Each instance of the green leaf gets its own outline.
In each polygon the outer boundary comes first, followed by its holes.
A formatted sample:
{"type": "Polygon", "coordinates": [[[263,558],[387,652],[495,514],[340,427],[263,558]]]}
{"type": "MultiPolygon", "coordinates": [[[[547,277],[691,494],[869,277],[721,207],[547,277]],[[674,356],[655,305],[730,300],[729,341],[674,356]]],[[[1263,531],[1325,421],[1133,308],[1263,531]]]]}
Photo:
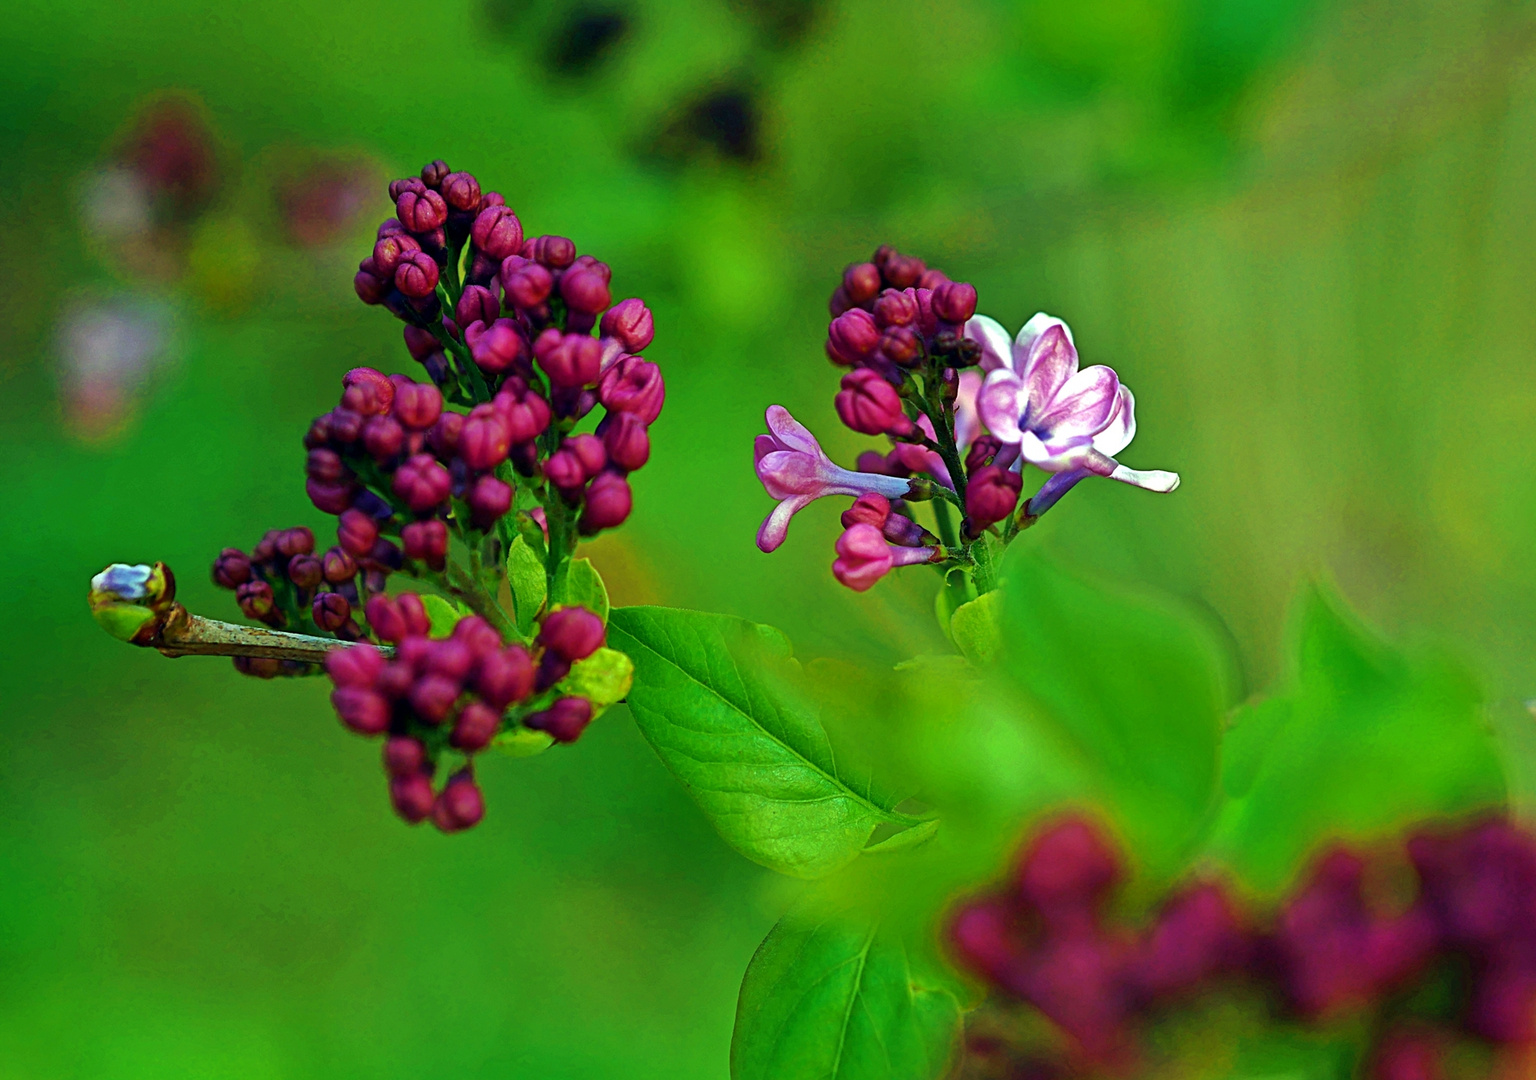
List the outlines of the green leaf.
{"type": "Polygon", "coordinates": [[[628,654],[635,664],[635,682],[627,701],[641,731],[669,769],[681,781],[722,837],[744,856],[783,873],[805,878],[820,877],[855,859],[878,825],[914,826],[919,820],[894,811],[895,799],[840,771],[819,718],[794,688],[799,673],[786,638],[775,629],[728,616],[656,607],[628,607],[613,610],[608,641],[628,654]]]}
{"type": "Polygon", "coordinates": [[[1007,570],[1003,611],[1003,669],[1022,691],[1032,715],[1077,748],[1086,767],[1099,778],[1103,796],[1137,851],[1154,873],[1177,872],[1186,849],[1202,829],[1216,794],[1219,734],[1230,697],[1229,669],[1219,638],[1203,620],[1165,597],[1087,580],[1058,569],[1030,549],[1015,548],[1007,570]]]}
{"type": "Polygon", "coordinates": [[[430,636],[434,638],[444,638],[450,635],[458,621],[464,617],[466,612],[460,610],[444,597],[429,593],[421,593],[421,599],[430,621],[430,636]]]}
{"type": "Polygon", "coordinates": [[[933,1080],[946,1074],[960,1034],[959,1006],[950,992],[913,986],[904,947],[869,927],[842,919],[813,920],[793,915],[781,919],[756,951],[742,983],[731,1050],[731,1080],[933,1080]]]}
{"type": "Polygon", "coordinates": [[[609,614],[609,598],[601,576],[589,560],[584,558],[570,560],[562,566],[555,582],[552,600],[554,605],[581,606],[598,615],[606,624],[609,614]]]}
{"type": "Polygon", "coordinates": [[[1315,585],[1302,596],[1296,621],[1294,670],[1285,691],[1273,700],[1238,713],[1224,745],[1224,787],[1231,796],[1217,820],[1211,848],[1259,890],[1280,889],[1319,843],[1336,835],[1364,839],[1392,833],[1421,818],[1462,813],[1500,803],[1505,796],[1505,779],[1478,685],[1461,666],[1440,655],[1411,656],[1394,650],[1350,615],[1342,603],[1315,585]]]}
{"type": "Polygon", "coordinates": [[[935,614],[942,630],[948,635],[951,631],[951,618],[957,608],[975,599],[977,594],[968,568],[956,567],[947,572],[943,584],[935,596],[935,614]]]}
{"type": "Polygon", "coordinates": [[[508,552],[506,564],[508,580],[513,596],[517,628],[526,637],[530,635],[546,598],[547,574],[543,561],[523,536],[519,535],[514,540],[508,552]]]}
{"type": "Polygon", "coordinates": [[[492,742],[491,747],[511,757],[524,757],[533,756],[543,752],[553,746],[553,738],[546,733],[525,728],[514,728],[497,734],[492,742]]]}
{"type": "Polygon", "coordinates": [[[950,620],[949,633],[956,646],[967,659],[978,666],[985,666],[993,662],[1001,650],[1002,642],[1000,625],[1003,597],[1001,591],[991,591],[955,609],[950,620]]]}
{"type": "Polygon", "coordinates": [[[623,700],[632,686],[635,666],[626,654],[611,648],[601,648],[585,659],[575,664],[560,685],[560,689],[567,694],[586,698],[591,702],[594,719],[609,707],[623,700]]]}

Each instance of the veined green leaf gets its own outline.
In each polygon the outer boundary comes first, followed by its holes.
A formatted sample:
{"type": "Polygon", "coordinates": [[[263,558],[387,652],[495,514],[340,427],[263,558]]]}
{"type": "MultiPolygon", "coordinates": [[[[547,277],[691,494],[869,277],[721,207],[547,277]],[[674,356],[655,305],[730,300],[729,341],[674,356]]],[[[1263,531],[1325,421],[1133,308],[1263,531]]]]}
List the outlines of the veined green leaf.
{"type": "Polygon", "coordinates": [[[546,598],[547,574],[543,561],[523,536],[519,535],[514,540],[508,552],[506,563],[509,584],[513,597],[517,627],[525,637],[529,636],[546,598]]]}

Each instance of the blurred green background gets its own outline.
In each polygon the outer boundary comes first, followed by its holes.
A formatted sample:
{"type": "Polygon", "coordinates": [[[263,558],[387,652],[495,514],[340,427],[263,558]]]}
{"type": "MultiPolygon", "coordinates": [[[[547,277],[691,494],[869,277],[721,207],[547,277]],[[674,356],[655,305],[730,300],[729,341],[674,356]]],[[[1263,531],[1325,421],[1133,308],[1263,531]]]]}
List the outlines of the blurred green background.
{"type": "Polygon", "coordinates": [[[822,343],[828,296],[843,265],[887,241],[979,286],[982,310],[1014,327],[1040,308],[1070,320],[1086,362],[1111,363],[1138,394],[1140,433],[1125,461],[1182,472],[1179,492],[1159,498],[1116,484],[1083,484],[1026,538],[1074,564],[1190,597],[1228,628],[1248,692],[1277,677],[1287,600],[1301,576],[1321,572],[1389,635],[1447,639],[1470,658],[1496,700],[1536,695],[1536,382],[1529,373],[1536,334],[1536,5],[1518,0],[975,0],[939,3],[690,0],[574,5],[545,0],[234,5],[11,0],[1,21],[0,442],[0,634],[0,1077],[723,1077],[736,988],[752,950],[782,908],[786,887],[726,849],[617,709],[572,749],[482,768],[490,812],[484,826],[450,840],[393,820],[372,748],[340,730],[317,682],[256,684],[217,661],[167,661],[117,645],[86,617],[86,578],[110,560],[167,560],[195,611],[235,614],[203,574],[214,552],[290,524],[326,525],[303,496],[301,434],[356,364],[410,370],[395,321],[352,296],[350,272],[388,206],[382,183],[440,155],[505,194],[531,232],[560,232],[613,265],[615,293],[651,303],[670,394],[629,525],[592,547],[616,599],[724,610],[784,627],[803,654],[878,664],[948,647],[930,616],[935,578],[906,573],[855,596],[828,574],[837,510],[813,507],[771,559],[751,543],[768,502],[750,473],[749,445],[767,403],[784,402],[845,462],[866,444],[836,424],[822,343]],[[127,240],[111,203],[112,162],[167,92],[191,108],[214,142],[209,189],[147,248],[127,240]],[[358,196],[316,208],[304,197],[333,179],[358,196]]]}

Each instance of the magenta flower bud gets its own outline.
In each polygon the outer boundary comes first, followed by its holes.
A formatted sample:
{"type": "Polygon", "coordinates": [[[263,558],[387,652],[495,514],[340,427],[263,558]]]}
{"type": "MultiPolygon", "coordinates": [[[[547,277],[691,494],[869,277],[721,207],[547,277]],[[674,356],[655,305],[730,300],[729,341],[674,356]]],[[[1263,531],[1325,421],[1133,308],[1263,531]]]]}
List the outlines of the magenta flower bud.
{"type": "Polygon", "coordinates": [[[403,257],[409,252],[421,251],[421,244],[407,233],[402,232],[385,236],[376,242],[371,256],[374,268],[372,272],[377,276],[386,280],[392,280],[403,257]]]}
{"type": "Polygon", "coordinates": [[[569,437],[563,441],[562,448],[572,451],[581,463],[586,479],[595,476],[607,463],[607,456],[602,440],[593,434],[580,434],[569,437]]]}
{"type": "Polygon", "coordinates": [[[484,286],[471,284],[466,286],[455,309],[456,320],[468,329],[474,323],[479,322],[488,326],[497,321],[501,311],[500,301],[491,289],[484,286]]]}
{"type": "Polygon", "coordinates": [[[595,478],[587,489],[584,509],[578,523],[578,529],[584,535],[592,535],[602,530],[616,527],[626,520],[632,510],[632,493],[628,481],[617,472],[604,471],[595,478]]]}
{"type": "Polygon", "coordinates": [[[600,323],[600,334],[617,340],[626,353],[635,354],[640,352],[652,342],[654,335],[653,316],[640,298],[630,298],[620,302],[604,313],[600,323]]]}
{"type": "Polygon", "coordinates": [[[395,272],[395,287],[407,297],[420,298],[432,296],[438,284],[439,274],[437,263],[426,252],[417,251],[404,254],[395,272]]]}
{"type": "Polygon", "coordinates": [[[437,337],[431,331],[424,328],[411,325],[406,325],[403,332],[405,343],[413,359],[419,362],[424,362],[427,358],[441,349],[441,345],[437,337]]]}
{"type": "Polygon", "coordinates": [[[223,588],[233,590],[250,581],[252,577],[251,563],[249,557],[238,548],[225,548],[213,563],[212,578],[214,583],[223,588]]]}
{"type": "Polygon", "coordinates": [[[846,530],[858,524],[867,524],[883,530],[885,525],[891,514],[891,505],[886,497],[876,492],[866,492],[858,497],[850,508],[842,513],[840,520],[846,530]]]}
{"type": "Polygon", "coordinates": [[[339,543],[343,550],[358,559],[368,556],[379,537],[379,527],[372,517],[360,510],[348,509],[339,515],[337,533],[339,543]]]}
{"type": "Polygon", "coordinates": [[[829,299],[828,307],[831,318],[836,318],[856,305],[852,302],[843,286],[839,284],[829,299]]]}
{"type": "Polygon", "coordinates": [[[603,646],[606,632],[602,620],[594,613],[578,606],[560,608],[546,616],[537,639],[540,645],[567,661],[572,663],[586,658],[603,646]]]}
{"type": "Polygon", "coordinates": [[[322,570],[325,581],[333,585],[338,585],[351,580],[356,576],[358,568],[354,557],[339,546],[330,548],[322,558],[322,570]]]}
{"type": "Polygon", "coordinates": [[[557,742],[568,743],[575,742],[592,720],[591,703],[584,698],[574,697],[565,697],[557,700],[548,709],[528,717],[524,722],[527,727],[546,732],[557,742]]]}
{"type": "Polygon", "coordinates": [[[887,359],[901,366],[912,366],[922,358],[922,350],[921,341],[913,331],[905,327],[892,327],[883,334],[879,343],[879,352],[887,359]]]}
{"type": "Polygon", "coordinates": [[[514,212],[503,203],[487,205],[479,211],[472,226],[471,235],[475,247],[495,260],[503,260],[519,254],[523,239],[523,231],[520,221],[514,212]]]}
{"type": "Polygon", "coordinates": [[[842,281],[842,287],[847,298],[852,305],[862,305],[874,300],[879,292],[882,284],[880,270],[871,262],[852,264],[845,270],[842,281]]]}
{"type": "Polygon", "coordinates": [[[325,659],[325,668],[336,687],[367,688],[372,687],[386,667],[386,661],[382,653],[373,645],[363,644],[335,650],[328,653],[325,659]]]}
{"type": "Polygon", "coordinates": [[[236,593],[237,601],[242,611],[247,617],[260,621],[266,621],[275,611],[275,602],[271,586],[266,581],[254,580],[238,586],[236,593]]]}
{"type": "Polygon", "coordinates": [[[374,416],[369,419],[363,430],[363,444],[368,452],[377,462],[384,463],[398,455],[404,443],[405,433],[399,422],[391,416],[374,416]]]}
{"type": "MultiPolygon", "coordinates": [[[[381,222],[376,231],[376,240],[387,236],[401,233],[407,231],[397,218],[391,217],[381,222]]],[[[396,195],[391,195],[391,202],[395,199],[396,195]]]]}
{"type": "Polygon", "coordinates": [[[478,616],[468,616],[458,621],[453,630],[452,640],[463,643],[469,650],[474,663],[478,664],[487,657],[499,653],[503,646],[501,635],[484,619],[478,616]]]}
{"type": "Polygon", "coordinates": [[[409,776],[429,771],[429,761],[426,746],[418,739],[407,736],[393,736],[385,741],[382,757],[385,771],[393,777],[409,776]]]}
{"type": "Polygon", "coordinates": [[[430,633],[431,622],[420,596],[416,593],[406,592],[401,594],[395,599],[410,635],[424,637],[430,633]]]}
{"type": "Polygon", "coordinates": [[[513,703],[523,701],[533,692],[535,672],[531,657],[522,645],[512,645],[493,654],[482,657],[475,675],[474,688],[491,707],[499,711],[513,703]]]}
{"type": "Polygon", "coordinates": [[[405,382],[397,387],[393,407],[393,415],[403,427],[415,431],[425,431],[434,425],[442,413],[443,403],[441,392],[432,384],[405,382]]]}
{"type": "Polygon", "coordinates": [[[551,269],[564,269],[574,262],[576,254],[574,243],[568,238],[550,235],[545,235],[529,239],[524,245],[523,256],[531,259],[551,269]]]}
{"type": "Polygon", "coordinates": [[[438,725],[446,718],[462,692],[462,686],[458,680],[440,674],[426,674],[416,680],[409,693],[408,700],[412,709],[420,719],[429,724],[438,725]]]}
{"type": "Polygon", "coordinates": [[[493,375],[503,373],[527,356],[528,350],[526,339],[513,319],[496,319],[489,324],[481,326],[471,325],[466,331],[466,339],[475,363],[485,372],[493,375]]]}
{"type": "Polygon", "coordinates": [[[845,363],[855,363],[867,357],[880,345],[880,332],[873,317],[862,309],[853,307],[833,320],[829,328],[829,351],[845,363]]]}
{"type": "Polygon", "coordinates": [[[490,403],[474,406],[465,421],[457,446],[458,457],[470,468],[480,472],[490,470],[506,460],[512,441],[506,422],[497,408],[490,403]]]}
{"type": "Polygon", "coordinates": [[[349,370],[343,377],[343,388],[342,407],[366,417],[388,412],[393,400],[395,386],[389,377],[373,368],[361,367],[349,370]]]}
{"type": "Polygon", "coordinates": [[[608,281],[594,269],[583,267],[573,267],[562,276],[560,283],[561,294],[571,311],[595,315],[608,307],[612,299],[608,281]]]}
{"type": "Polygon", "coordinates": [[[359,413],[343,407],[338,407],[329,413],[328,428],[331,441],[338,446],[345,446],[356,442],[360,437],[365,417],[359,413]]]}
{"type": "Polygon", "coordinates": [[[397,202],[402,195],[408,191],[419,193],[426,191],[428,186],[420,177],[407,177],[392,181],[388,189],[390,201],[397,202]]]}
{"type": "Polygon", "coordinates": [[[468,769],[454,775],[439,794],[433,805],[431,814],[434,825],[440,830],[446,833],[461,831],[474,826],[484,818],[484,798],[468,769]]]}
{"type": "Polygon", "coordinates": [[[392,283],[392,277],[379,274],[371,259],[363,261],[354,277],[354,289],[360,300],[369,305],[380,305],[388,297],[392,283]]]}
{"type": "Polygon", "coordinates": [[[341,629],[351,617],[351,607],[346,598],[336,592],[325,592],[317,595],[313,601],[311,610],[313,621],[320,630],[331,633],[341,629]]]}
{"type": "Polygon", "coordinates": [[[392,777],[389,784],[390,800],[397,814],[409,824],[418,824],[429,816],[435,803],[435,797],[429,777],[419,774],[392,777]]]}
{"type": "Polygon", "coordinates": [[[833,573],[842,584],[856,591],[865,591],[893,568],[893,558],[890,548],[878,526],[860,523],[845,530],[836,543],[837,558],[833,565],[833,573]]]}
{"type": "Polygon", "coordinates": [[[428,442],[436,453],[443,458],[450,458],[455,456],[466,418],[464,414],[453,412],[443,412],[428,432],[428,442]]]}
{"type": "Polygon", "coordinates": [[[602,433],[603,444],[609,460],[620,469],[631,472],[643,467],[648,460],[650,447],[646,424],[637,416],[630,413],[614,413],[605,421],[606,425],[602,433]]]}
{"type": "Polygon", "coordinates": [[[467,677],[475,662],[475,655],[466,642],[455,636],[443,641],[431,641],[425,655],[423,670],[430,673],[440,675],[460,683],[467,677]]]}
{"type": "Polygon", "coordinates": [[[464,706],[455,722],[450,738],[451,746],[467,752],[475,752],[486,748],[496,734],[501,723],[501,713],[481,701],[474,701],[464,706]]]}
{"type": "Polygon", "coordinates": [[[942,271],[932,268],[927,268],[917,281],[917,287],[921,289],[936,290],[942,285],[949,282],[950,278],[942,271]]]}
{"type": "Polygon", "coordinates": [[[452,484],[450,473],[430,454],[417,454],[407,459],[395,473],[392,486],[394,493],[404,500],[409,508],[416,513],[424,513],[434,509],[448,499],[452,484]]]}
{"type": "Polygon", "coordinates": [[[306,492],[315,507],[323,512],[331,514],[340,514],[347,510],[351,505],[357,490],[354,484],[345,481],[327,482],[309,478],[306,482],[306,492]]]}
{"type": "Polygon", "coordinates": [[[320,560],[311,554],[298,554],[288,560],[286,571],[289,580],[301,589],[314,589],[323,581],[323,568],[320,560]]]}
{"type": "Polygon", "coordinates": [[[517,256],[511,256],[504,260],[499,271],[499,279],[509,305],[521,309],[530,309],[544,303],[549,297],[553,289],[553,277],[546,267],[534,261],[517,256]]]}
{"type": "Polygon", "coordinates": [[[481,192],[479,183],[473,175],[467,172],[453,172],[444,176],[438,186],[444,201],[451,209],[462,212],[473,212],[479,210],[481,203],[481,192]]]}
{"type": "Polygon", "coordinates": [[[381,640],[393,644],[400,644],[410,633],[408,622],[397,601],[391,597],[380,595],[369,598],[364,609],[364,614],[374,635],[381,640]]]}
{"type": "Polygon", "coordinates": [[[912,431],[913,424],[903,411],[901,398],[894,387],[874,371],[866,368],[854,370],[845,375],[841,381],[842,388],[836,396],[834,403],[839,416],[847,426],[858,432],[872,435],[881,434],[904,435],[912,431]]]}
{"type": "Polygon", "coordinates": [[[1089,907],[1102,901],[1122,878],[1124,872],[1120,859],[1096,827],[1079,817],[1069,817],[1038,834],[1023,856],[1016,880],[1020,897],[1046,915],[1072,907],[1089,907]]]}
{"type": "Polygon", "coordinates": [[[477,478],[466,494],[465,500],[471,510],[474,527],[483,531],[488,530],[496,521],[510,511],[514,496],[514,490],[510,485],[492,475],[487,474],[477,478]]]}
{"type": "Polygon", "coordinates": [[[994,460],[1001,451],[1004,445],[1001,440],[989,435],[983,435],[975,439],[966,455],[965,466],[967,471],[973,473],[987,465],[992,464],[994,460]]]}
{"type": "Polygon", "coordinates": [[[382,734],[388,729],[391,711],[388,699],[375,691],[360,687],[342,686],[333,691],[329,697],[339,718],[345,726],[362,735],[371,736],[382,734]]]}
{"type": "Polygon", "coordinates": [[[597,339],[577,334],[562,334],[552,328],[543,332],[534,344],[534,357],[555,386],[571,388],[581,387],[596,381],[601,372],[602,346],[597,339]]]}
{"type": "Polygon", "coordinates": [[[336,483],[349,480],[349,471],[340,455],[334,451],[323,448],[310,449],[306,457],[306,475],[316,480],[326,483],[336,483]]]}
{"type": "Polygon", "coordinates": [[[545,477],[556,488],[565,492],[578,491],[586,481],[586,474],[580,460],[572,450],[562,448],[554,452],[543,463],[542,470],[545,477]]]}
{"type": "Polygon", "coordinates": [[[932,290],[932,300],[933,310],[938,317],[948,323],[962,324],[969,320],[975,313],[977,302],[977,291],[971,284],[962,282],[947,282],[932,290]]]}
{"type": "Polygon", "coordinates": [[[990,464],[973,473],[965,489],[965,506],[971,529],[978,533],[1012,514],[1020,496],[1022,479],[1019,475],[990,464]]]}
{"type": "Polygon", "coordinates": [[[437,517],[409,523],[401,529],[401,541],[405,557],[423,562],[437,572],[445,567],[449,541],[446,523],[437,517]]]}
{"type": "Polygon", "coordinates": [[[450,167],[442,159],[436,159],[421,169],[420,178],[423,185],[434,190],[440,190],[444,182],[451,173],[450,167]]]}
{"type": "Polygon", "coordinates": [[[311,450],[327,446],[331,441],[331,415],[327,413],[313,419],[302,441],[306,450],[311,450]]]}
{"type": "Polygon", "coordinates": [[[918,307],[915,293],[887,289],[881,295],[874,305],[874,322],[883,329],[893,326],[907,326],[916,322],[918,317],[918,307]]]}
{"type": "Polygon", "coordinates": [[[444,225],[447,218],[447,204],[440,194],[430,189],[419,191],[406,189],[396,200],[397,216],[406,229],[413,233],[430,233],[444,225]]]}
{"type": "Polygon", "coordinates": [[[653,363],[634,356],[621,358],[604,372],[598,388],[599,401],[610,411],[634,413],[648,426],[654,423],[663,407],[665,396],[664,384],[659,367],[653,363]]]}
{"type": "Polygon", "coordinates": [[[927,269],[925,263],[920,258],[904,256],[893,252],[880,267],[885,281],[894,288],[900,290],[915,286],[927,269]]]}
{"type": "Polygon", "coordinates": [[[298,555],[306,555],[314,552],[314,539],[313,532],[305,526],[277,531],[274,540],[277,553],[288,558],[298,555]]]}
{"type": "Polygon", "coordinates": [[[520,393],[512,392],[504,388],[493,401],[506,422],[513,444],[526,443],[535,438],[547,428],[551,418],[551,413],[548,403],[537,393],[524,389],[520,393]]]}

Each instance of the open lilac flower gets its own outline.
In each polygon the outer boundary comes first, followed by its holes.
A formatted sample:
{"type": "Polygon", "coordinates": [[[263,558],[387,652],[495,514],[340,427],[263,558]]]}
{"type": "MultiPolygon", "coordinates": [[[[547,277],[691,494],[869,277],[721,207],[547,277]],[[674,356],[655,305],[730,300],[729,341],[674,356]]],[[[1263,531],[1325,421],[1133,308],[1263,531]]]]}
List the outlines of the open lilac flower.
{"type": "Polygon", "coordinates": [[[1091,475],[1104,476],[1153,491],[1170,492],[1180,484],[1176,472],[1131,470],[1113,459],[1134,438],[1134,397],[1111,368],[1099,364],[1081,370],[1070,330],[1064,322],[1040,312],[1027,322],[1010,345],[1000,324],[984,316],[973,317],[966,325],[966,335],[982,347],[981,366],[989,372],[976,401],[981,420],[996,438],[1019,446],[1022,459],[1054,475],[1029,503],[1029,512],[1038,517],[1077,482],[1091,475]]]}
{"type": "Polygon", "coordinates": [[[756,437],[754,449],[756,472],[766,491],[779,502],[760,527],[756,542],[762,551],[771,552],[783,543],[791,517],[818,498],[834,495],[859,496],[868,493],[878,493],[889,499],[899,499],[908,492],[909,482],[904,478],[848,470],[835,465],[826,455],[813,435],[782,406],[774,405],[767,408],[766,419],[770,433],[756,437]]]}

